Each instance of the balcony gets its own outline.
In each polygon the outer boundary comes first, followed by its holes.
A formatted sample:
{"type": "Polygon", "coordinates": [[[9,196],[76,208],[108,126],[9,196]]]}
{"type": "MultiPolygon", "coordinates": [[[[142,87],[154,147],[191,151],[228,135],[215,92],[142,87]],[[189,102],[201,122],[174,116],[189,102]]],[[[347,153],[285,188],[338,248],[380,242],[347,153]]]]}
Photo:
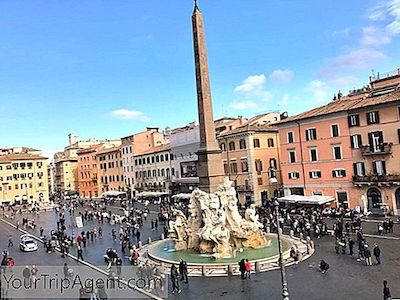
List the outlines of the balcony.
{"type": "Polygon", "coordinates": [[[253,191],[253,187],[249,185],[239,185],[235,187],[236,191],[239,192],[249,192],[253,191]]]}
{"type": "Polygon", "coordinates": [[[392,153],[392,147],[393,143],[389,143],[385,142],[387,143],[383,143],[376,148],[378,149],[373,149],[368,145],[364,145],[361,147],[361,151],[363,156],[384,155],[387,155],[392,153]]]}
{"type": "Polygon", "coordinates": [[[353,184],[358,185],[359,185],[383,184],[382,183],[391,185],[393,184],[400,185],[400,174],[388,174],[386,175],[373,175],[353,176],[353,184]]]}

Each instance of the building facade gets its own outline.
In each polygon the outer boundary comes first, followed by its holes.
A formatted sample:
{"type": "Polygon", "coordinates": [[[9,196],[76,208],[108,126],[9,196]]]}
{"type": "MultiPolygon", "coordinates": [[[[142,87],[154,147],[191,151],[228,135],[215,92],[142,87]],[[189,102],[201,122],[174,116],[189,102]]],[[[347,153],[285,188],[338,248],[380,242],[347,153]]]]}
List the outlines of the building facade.
{"type": "Polygon", "coordinates": [[[0,157],[0,185],[1,205],[19,204],[30,204],[39,203],[44,200],[48,200],[49,196],[47,170],[47,158],[38,154],[37,150],[31,153],[28,149],[19,151],[16,147],[13,151],[8,154],[3,153],[0,157]]]}
{"type": "Polygon", "coordinates": [[[374,213],[381,213],[386,207],[395,214],[400,214],[400,178],[398,170],[399,161],[400,121],[400,68],[396,72],[375,78],[371,77],[369,85],[359,89],[351,91],[345,96],[339,94],[328,104],[286,119],[278,123],[281,151],[282,175],[285,194],[320,195],[331,196],[336,200],[335,205],[340,207],[351,208],[359,207],[374,213]]]}
{"type": "Polygon", "coordinates": [[[173,158],[171,151],[170,144],[163,144],[165,145],[157,146],[141,154],[135,155],[135,189],[138,193],[138,195],[143,192],[155,192],[167,194],[171,194],[171,187],[175,171],[173,167],[173,158]]]}
{"type": "Polygon", "coordinates": [[[123,168],[121,146],[116,147],[108,148],[100,150],[96,153],[97,169],[97,180],[99,188],[99,195],[101,196],[102,193],[109,191],[124,191],[123,168]]]}
{"type": "Polygon", "coordinates": [[[220,135],[218,139],[222,152],[225,175],[229,177],[234,183],[239,202],[246,205],[253,203],[259,206],[267,200],[272,198],[281,184],[279,164],[279,151],[278,130],[268,125],[257,126],[249,123],[220,135]]]}
{"type": "Polygon", "coordinates": [[[197,152],[200,148],[200,137],[199,126],[194,123],[191,123],[187,126],[172,130],[170,137],[171,149],[171,153],[173,157],[172,166],[174,170],[174,176],[172,184],[172,194],[185,193],[191,193],[194,189],[198,187],[199,181],[197,170],[198,161],[197,152]]]}

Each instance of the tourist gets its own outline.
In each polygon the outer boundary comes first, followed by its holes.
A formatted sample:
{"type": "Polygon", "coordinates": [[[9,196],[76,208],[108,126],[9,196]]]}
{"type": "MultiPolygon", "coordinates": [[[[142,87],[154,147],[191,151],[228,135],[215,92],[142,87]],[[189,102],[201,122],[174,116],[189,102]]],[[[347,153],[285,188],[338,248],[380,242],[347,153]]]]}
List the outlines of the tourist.
{"type": "Polygon", "coordinates": [[[367,244],[365,244],[365,248],[364,252],[365,260],[367,266],[372,266],[372,262],[371,253],[367,244]]]}
{"type": "Polygon", "coordinates": [[[352,240],[349,236],[348,241],[349,249],[349,253],[352,257],[353,254],[353,250],[354,246],[355,243],[354,240],[352,240]]]}
{"type": "Polygon", "coordinates": [[[8,246],[9,247],[13,247],[13,242],[12,235],[9,235],[8,246]]]}
{"type": "Polygon", "coordinates": [[[185,283],[188,283],[188,274],[187,263],[181,259],[180,258],[179,270],[180,276],[181,274],[180,281],[186,280],[185,281],[185,283]]]}
{"type": "Polygon", "coordinates": [[[245,270],[246,272],[245,264],[245,260],[243,257],[239,262],[239,270],[241,274],[241,279],[245,279],[245,270]]]}
{"type": "Polygon", "coordinates": [[[374,246],[373,253],[377,262],[377,265],[380,265],[381,263],[380,254],[381,256],[381,251],[378,245],[375,242],[374,246]]]}
{"type": "Polygon", "coordinates": [[[323,260],[321,260],[320,265],[320,270],[322,274],[324,274],[328,271],[329,267],[330,267],[328,263],[327,263],[323,260]]]}
{"type": "Polygon", "coordinates": [[[293,246],[292,245],[290,252],[290,256],[294,261],[297,264],[299,261],[299,257],[297,249],[293,246]]]}
{"type": "Polygon", "coordinates": [[[28,265],[27,264],[22,273],[24,280],[24,286],[25,288],[30,287],[30,281],[31,283],[30,276],[31,278],[31,273],[30,269],[28,265]]]}
{"type": "Polygon", "coordinates": [[[388,284],[386,280],[384,280],[383,283],[383,300],[391,300],[391,295],[389,287],[386,285],[388,284]]]}
{"type": "Polygon", "coordinates": [[[77,259],[79,260],[83,260],[81,261],[85,260],[83,258],[83,251],[81,247],[79,246],[78,245],[77,252],[77,259]]]}
{"type": "Polygon", "coordinates": [[[249,260],[247,259],[246,258],[245,267],[245,277],[246,279],[250,279],[251,269],[251,264],[249,260]]]}
{"type": "Polygon", "coordinates": [[[172,263],[170,274],[172,286],[172,293],[173,295],[176,291],[178,294],[182,292],[181,291],[179,287],[179,278],[178,280],[179,275],[178,271],[175,265],[173,264],[172,263]]]}

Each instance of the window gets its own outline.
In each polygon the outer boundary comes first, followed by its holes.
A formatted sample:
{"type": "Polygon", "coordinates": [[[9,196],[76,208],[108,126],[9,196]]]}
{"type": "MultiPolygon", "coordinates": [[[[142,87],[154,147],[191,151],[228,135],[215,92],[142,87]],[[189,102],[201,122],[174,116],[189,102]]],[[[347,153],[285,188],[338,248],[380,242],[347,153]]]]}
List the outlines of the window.
{"type": "Polygon", "coordinates": [[[400,127],[398,130],[397,128],[398,137],[398,141],[400,144],[400,127]]]}
{"type": "Polygon", "coordinates": [[[357,149],[361,148],[362,144],[362,138],[360,134],[358,134],[350,136],[351,146],[352,149],[357,149]]]}
{"type": "Polygon", "coordinates": [[[168,161],[169,159],[169,154],[165,154],[165,161],[168,161]]]}
{"type": "Polygon", "coordinates": [[[335,145],[337,146],[333,146],[333,152],[335,161],[336,160],[342,159],[342,153],[341,146],[339,145],[335,145]]]}
{"type": "Polygon", "coordinates": [[[385,161],[374,161],[373,164],[373,170],[375,175],[386,175],[386,165],[385,161]]]}
{"type": "Polygon", "coordinates": [[[289,172],[288,174],[288,178],[291,179],[299,179],[300,177],[300,173],[298,172],[289,172]]]}
{"type": "Polygon", "coordinates": [[[366,114],[367,120],[367,124],[375,124],[379,123],[379,111],[372,111],[374,112],[369,112],[366,114]]]}
{"type": "Polygon", "coordinates": [[[370,151],[375,152],[381,152],[383,149],[383,132],[381,131],[375,131],[377,132],[372,132],[368,133],[368,137],[369,141],[370,151]]]}
{"type": "Polygon", "coordinates": [[[245,139],[241,139],[239,142],[240,149],[246,149],[246,143],[245,139]]]}
{"type": "Polygon", "coordinates": [[[224,162],[224,171],[225,175],[229,174],[229,171],[227,162],[224,162]]]}
{"type": "Polygon", "coordinates": [[[345,169],[335,169],[333,170],[332,171],[332,177],[337,178],[346,177],[346,173],[345,169]]]}
{"type": "Polygon", "coordinates": [[[234,151],[235,149],[235,144],[232,140],[232,142],[229,142],[229,149],[230,151],[234,151]]]}
{"type": "Polygon", "coordinates": [[[321,178],[321,171],[319,170],[314,170],[309,172],[309,177],[313,179],[321,178]]]}
{"type": "Polygon", "coordinates": [[[156,158],[156,162],[159,162],[159,156],[157,154],[156,158]]]}
{"type": "Polygon", "coordinates": [[[318,139],[317,138],[316,128],[315,130],[315,128],[305,129],[306,139],[307,141],[314,140],[318,139]]]}
{"type": "Polygon", "coordinates": [[[360,121],[358,113],[357,115],[352,115],[348,116],[348,121],[349,127],[353,127],[360,126],[360,121]]]}
{"type": "Polygon", "coordinates": [[[294,137],[293,132],[289,132],[288,131],[287,136],[288,143],[293,143],[294,141],[294,137]]]}
{"type": "Polygon", "coordinates": [[[313,191],[313,195],[316,196],[323,196],[323,195],[322,191],[313,191]]]}
{"type": "Polygon", "coordinates": [[[318,161],[317,148],[310,148],[309,151],[309,157],[310,161],[314,162],[318,161]]]}
{"type": "Polygon", "coordinates": [[[254,139],[253,142],[254,148],[260,148],[260,140],[258,139],[254,139]]]}
{"type": "Polygon", "coordinates": [[[221,143],[220,145],[220,149],[223,151],[226,151],[226,147],[225,143],[221,143]]]}
{"type": "Polygon", "coordinates": [[[335,124],[331,125],[331,131],[332,137],[338,137],[339,135],[339,126],[338,124],[335,124]]]}
{"type": "Polygon", "coordinates": [[[163,162],[164,161],[164,157],[161,153],[160,157],[160,161],[163,162]]]}
{"type": "Polygon", "coordinates": [[[43,162],[37,162],[37,167],[40,168],[43,166],[43,162]]]}
{"type": "Polygon", "coordinates": [[[233,174],[237,174],[237,164],[236,162],[232,162],[230,165],[231,173],[233,174]]]}
{"type": "Polygon", "coordinates": [[[267,144],[269,148],[275,147],[274,146],[274,139],[272,138],[268,138],[267,140],[267,144]]]}
{"type": "Polygon", "coordinates": [[[260,159],[256,159],[255,162],[255,167],[257,172],[262,172],[263,168],[262,165],[262,161],[260,159]]]}
{"type": "Polygon", "coordinates": [[[296,154],[295,150],[290,150],[288,151],[289,161],[291,163],[296,163],[296,154]]]}
{"type": "Polygon", "coordinates": [[[256,180],[258,180],[258,185],[263,185],[263,182],[262,177],[260,177],[256,180]]]}
{"type": "Polygon", "coordinates": [[[248,164],[247,159],[243,159],[242,161],[241,159],[241,168],[242,172],[248,172],[248,164]]]}
{"type": "Polygon", "coordinates": [[[276,169],[277,167],[277,162],[275,158],[270,158],[269,163],[270,168],[276,169]]]}

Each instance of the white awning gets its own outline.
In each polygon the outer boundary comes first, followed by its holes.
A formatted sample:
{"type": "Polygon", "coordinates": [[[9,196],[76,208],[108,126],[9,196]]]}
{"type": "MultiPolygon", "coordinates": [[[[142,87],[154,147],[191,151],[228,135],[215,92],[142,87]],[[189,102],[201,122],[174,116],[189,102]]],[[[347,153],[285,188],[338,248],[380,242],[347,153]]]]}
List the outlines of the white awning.
{"type": "Polygon", "coordinates": [[[315,196],[317,195],[311,196],[291,195],[289,195],[276,199],[280,202],[285,202],[295,204],[301,204],[318,205],[322,205],[331,202],[335,200],[335,198],[330,196],[315,196]]]}
{"type": "Polygon", "coordinates": [[[156,192],[147,191],[139,193],[135,196],[140,197],[155,197],[164,195],[168,195],[170,193],[162,192],[156,192]]]}
{"type": "Polygon", "coordinates": [[[193,194],[187,193],[178,193],[180,194],[173,195],[172,198],[175,199],[191,199],[191,195],[193,194]]]}
{"type": "Polygon", "coordinates": [[[102,195],[102,197],[107,197],[107,196],[109,197],[126,196],[126,192],[114,191],[106,191],[108,192],[104,192],[102,195]]]}

